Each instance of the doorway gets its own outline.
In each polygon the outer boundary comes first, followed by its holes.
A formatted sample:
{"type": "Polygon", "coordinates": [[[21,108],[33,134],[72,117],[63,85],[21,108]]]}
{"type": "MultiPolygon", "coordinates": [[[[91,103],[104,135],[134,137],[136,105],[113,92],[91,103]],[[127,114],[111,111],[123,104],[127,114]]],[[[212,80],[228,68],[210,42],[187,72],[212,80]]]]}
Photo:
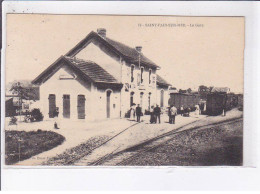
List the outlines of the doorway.
{"type": "Polygon", "coordinates": [[[56,98],[55,94],[50,94],[48,99],[49,101],[49,118],[54,118],[54,112],[56,108],[56,98]]]}
{"type": "Polygon", "coordinates": [[[85,100],[85,95],[78,95],[77,102],[78,117],[78,119],[85,119],[85,102],[86,98],[85,100]]]}
{"type": "Polygon", "coordinates": [[[107,106],[106,105],[107,113],[107,118],[110,118],[111,105],[110,107],[111,101],[110,103],[111,99],[110,100],[111,96],[111,92],[112,94],[111,90],[109,90],[106,92],[107,104],[106,102],[107,106]]]}
{"type": "Polygon", "coordinates": [[[66,118],[70,118],[70,95],[63,95],[63,117],[66,118]]]}

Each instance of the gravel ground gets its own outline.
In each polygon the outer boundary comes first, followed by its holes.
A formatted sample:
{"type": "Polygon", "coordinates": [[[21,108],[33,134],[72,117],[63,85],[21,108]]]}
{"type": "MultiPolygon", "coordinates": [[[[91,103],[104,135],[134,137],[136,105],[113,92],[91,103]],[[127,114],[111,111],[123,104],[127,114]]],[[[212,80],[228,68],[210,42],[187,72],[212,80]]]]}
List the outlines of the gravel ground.
{"type": "Polygon", "coordinates": [[[91,150],[100,145],[106,141],[111,137],[107,136],[99,136],[97,137],[93,137],[91,138],[85,142],[77,146],[67,150],[63,153],[56,156],[43,163],[42,165],[55,166],[73,165],[75,161],[76,161],[87,155],[91,153],[91,150]]]}
{"type": "Polygon", "coordinates": [[[172,140],[165,143],[158,147],[153,149],[146,152],[134,159],[126,162],[121,165],[140,166],[163,166],[161,165],[181,166],[242,166],[243,134],[243,121],[242,119],[234,123],[222,125],[217,125],[213,127],[205,128],[186,131],[175,136],[172,140]]]}

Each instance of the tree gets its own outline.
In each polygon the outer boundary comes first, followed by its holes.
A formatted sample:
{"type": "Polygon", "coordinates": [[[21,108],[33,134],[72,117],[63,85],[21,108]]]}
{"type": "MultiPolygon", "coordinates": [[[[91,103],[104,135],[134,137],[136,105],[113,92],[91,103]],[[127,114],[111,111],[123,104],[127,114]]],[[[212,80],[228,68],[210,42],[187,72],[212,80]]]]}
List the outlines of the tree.
{"type": "Polygon", "coordinates": [[[208,89],[210,93],[214,87],[212,86],[211,85],[208,89]]]}
{"type": "Polygon", "coordinates": [[[199,86],[198,92],[201,99],[202,99],[206,100],[207,96],[207,94],[211,91],[209,90],[211,89],[206,86],[203,85],[199,86]]]}
{"type": "Polygon", "coordinates": [[[199,86],[198,92],[208,92],[208,87],[203,85],[199,86]]]}
{"type": "Polygon", "coordinates": [[[179,89],[179,93],[186,93],[188,91],[186,90],[179,89]]]}
{"type": "Polygon", "coordinates": [[[17,95],[22,99],[27,100],[31,100],[35,101],[36,97],[36,92],[34,88],[32,87],[26,87],[22,86],[20,82],[16,82],[18,83],[14,83],[11,87],[10,92],[11,90],[13,94],[17,95]]]}
{"type": "Polygon", "coordinates": [[[20,82],[18,82],[14,83],[11,87],[10,92],[11,90],[13,94],[18,96],[19,100],[18,103],[18,107],[20,116],[21,116],[22,106],[24,102],[22,101],[25,100],[31,100],[35,101],[36,95],[36,93],[34,89],[30,87],[23,87],[20,82]]]}

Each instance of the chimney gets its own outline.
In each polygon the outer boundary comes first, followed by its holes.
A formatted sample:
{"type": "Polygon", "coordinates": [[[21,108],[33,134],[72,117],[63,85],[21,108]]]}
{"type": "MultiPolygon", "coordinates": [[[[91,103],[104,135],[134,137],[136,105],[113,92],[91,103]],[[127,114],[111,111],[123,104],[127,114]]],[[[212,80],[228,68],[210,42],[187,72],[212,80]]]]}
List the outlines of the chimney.
{"type": "Polygon", "coordinates": [[[98,28],[97,31],[98,35],[99,35],[103,38],[107,37],[106,36],[106,29],[104,28],[98,28]]]}
{"type": "Polygon", "coordinates": [[[140,54],[142,50],[142,46],[136,46],[136,49],[140,54]]]}

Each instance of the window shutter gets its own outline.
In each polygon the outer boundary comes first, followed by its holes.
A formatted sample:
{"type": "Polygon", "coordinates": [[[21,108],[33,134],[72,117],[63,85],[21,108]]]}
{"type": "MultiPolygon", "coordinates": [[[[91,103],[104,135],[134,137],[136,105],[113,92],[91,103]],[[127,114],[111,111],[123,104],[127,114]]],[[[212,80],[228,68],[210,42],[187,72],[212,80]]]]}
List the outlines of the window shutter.
{"type": "Polygon", "coordinates": [[[140,86],[141,80],[141,76],[139,72],[137,75],[137,85],[140,86]]]}

